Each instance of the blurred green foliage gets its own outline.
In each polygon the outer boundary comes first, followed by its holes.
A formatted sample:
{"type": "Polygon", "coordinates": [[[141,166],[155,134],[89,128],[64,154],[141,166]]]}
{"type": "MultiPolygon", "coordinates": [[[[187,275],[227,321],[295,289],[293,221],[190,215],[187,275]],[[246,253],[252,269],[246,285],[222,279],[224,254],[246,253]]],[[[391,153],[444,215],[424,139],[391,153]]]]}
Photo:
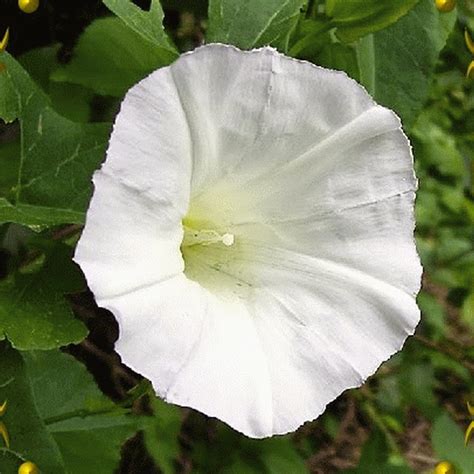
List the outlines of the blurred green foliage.
{"type": "Polygon", "coordinates": [[[464,46],[463,28],[474,31],[474,2],[465,0],[451,14],[438,13],[433,0],[361,1],[246,0],[162,1],[165,12],[178,19],[165,30],[160,2],[153,0],[149,12],[126,0],[103,0],[116,17],[96,18],[79,38],[70,61],[58,61],[61,45],[53,44],[28,51],[15,60],[5,52],[0,58],[7,68],[0,76],[0,115],[6,123],[0,136],[0,254],[7,262],[0,270],[0,337],[9,339],[0,342],[0,401],[9,400],[2,420],[10,433],[11,447],[0,447],[0,472],[10,474],[26,459],[34,461],[46,473],[112,473],[118,466],[123,442],[139,430],[150,458],[162,472],[299,474],[306,472],[395,473],[432,472],[437,461],[449,460],[460,474],[474,473],[474,450],[463,445],[463,431],[470,421],[465,405],[474,394],[474,113],[474,86],[463,74],[472,58],[464,46]],[[418,300],[423,316],[416,335],[359,390],[351,390],[330,406],[324,415],[292,435],[259,441],[247,439],[222,424],[159,401],[144,382],[115,403],[103,395],[84,366],[57,348],[83,339],[87,333],[82,323],[74,319],[64,294],[85,289],[85,282],[77,276],[70,260],[77,229],[69,224],[82,223],[90,194],[90,176],[102,160],[112,119],[127,88],[154,69],[172,62],[180,51],[191,49],[204,40],[226,42],[246,49],[269,44],[288,54],[342,71],[362,83],[379,102],[397,111],[412,142],[419,185],[416,206],[418,248],[425,268],[424,285],[418,300]]]}

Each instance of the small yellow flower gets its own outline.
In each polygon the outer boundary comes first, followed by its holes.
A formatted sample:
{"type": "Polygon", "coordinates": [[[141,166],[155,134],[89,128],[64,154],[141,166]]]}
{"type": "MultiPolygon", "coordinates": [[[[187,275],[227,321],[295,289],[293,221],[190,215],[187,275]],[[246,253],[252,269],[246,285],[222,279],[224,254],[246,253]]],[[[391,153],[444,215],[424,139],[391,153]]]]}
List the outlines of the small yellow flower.
{"type": "Polygon", "coordinates": [[[34,12],[38,9],[39,5],[39,0],[18,0],[18,5],[20,9],[24,12],[29,14],[34,12]]]}
{"type": "Polygon", "coordinates": [[[456,0],[435,0],[436,7],[440,12],[445,13],[450,12],[455,8],[456,4],[456,0]]]}
{"type": "Polygon", "coordinates": [[[3,37],[1,41],[0,42],[0,52],[1,52],[5,51],[8,44],[9,38],[9,28],[7,28],[3,37]]]}
{"type": "Polygon", "coordinates": [[[19,469],[18,470],[18,474],[40,474],[40,472],[37,466],[33,463],[29,461],[27,461],[20,465],[19,469]]]}
{"type": "MultiPolygon", "coordinates": [[[[474,42],[466,29],[464,34],[465,40],[466,45],[470,52],[474,55],[474,42]]],[[[474,77],[474,59],[469,65],[465,76],[469,78],[474,77]]]]}
{"type": "MultiPolygon", "coordinates": [[[[3,439],[5,444],[8,448],[10,444],[9,441],[9,435],[6,427],[4,423],[0,421],[0,435],[3,439]]],[[[0,416],[2,416],[5,414],[7,407],[7,401],[5,400],[1,406],[0,404],[0,416]]]]}
{"type": "MultiPolygon", "coordinates": [[[[0,42],[0,53],[1,53],[6,50],[7,44],[8,46],[9,36],[9,29],[8,27],[1,41],[0,42]]],[[[0,73],[4,71],[6,68],[5,64],[4,64],[0,62],[0,73]]]]}
{"type": "Polygon", "coordinates": [[[2,437],[7,448],[9,448],[10,444],[9,434],[5,425],[3,422],[0,422],[0,436],[2,437]]]}
{"type": "MultiPolygon", "coordinates": [[[[465,433],[465,445],[467,446],[474,431],[474,420],[472,421],[471,421],[465,433]]],[[[468,402],[467,401],[467,406],[469,414],[474,418],[474,406],[473,406],[468,402]]],[[[473,65],[474,61],[471,63],[470,67],[473,65]]]]}
{"type": "Polygon", "coordinates": [[[456,471],[454,467],[450,462],[446,461],[441,461],[443,462],[440,462],[436,465],[434,470],[434,474],[454,474],[457,472],[456,471]]]}

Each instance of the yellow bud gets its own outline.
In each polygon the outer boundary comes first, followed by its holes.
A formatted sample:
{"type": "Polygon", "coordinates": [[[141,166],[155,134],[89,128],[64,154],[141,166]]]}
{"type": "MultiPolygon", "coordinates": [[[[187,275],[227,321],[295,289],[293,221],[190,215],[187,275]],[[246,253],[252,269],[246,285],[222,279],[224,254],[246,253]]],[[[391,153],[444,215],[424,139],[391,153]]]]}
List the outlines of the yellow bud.
{"type": "Polygon", "coordinates": [[[474,54],[474,43],[469,33],[466,28],[464,34],[465,44],[471,53],[474,54]]]}
{"type": "Polygon", "coordinates": [[[436,465],[434,472],[434,474],[455,474],[456,472],[454,467],[450,462],[446,461],[442,461],[436,465]]]}
{"type": "Polygon", "coordinates": [[[455,8],[456,4],[456,0],[435,0],[436,7],[440,12],[445,13],[452,11],[455,8]]]}
{"type": "Polygon", "coordinates": [[[40,472],[37,466],[33,463],[29,461],[22,463],[18,470],[18,474],[40,474],[40,472]]]}
{"type": "Polygon", "coordinates": [[[7,448],[9,448],[10,444],[9,434],[5,425],[3,422],[0,422],[0,436],[2,437],[7,448]]]}
{"type": "Polygon", "coordinates": [[[470,440],[470,439],[474,432],[474,421],[472,421],[469,425],[465,433],[465,445],[467,446],[470,440]]]}
{"type": "Polygon", "coordinates": [[[20,9],[24,12],[29,14],[34,12],[38,9],[39,5],[39,0],[18,0],[18,5],[20,9]]]}
{"type": "MultiPolygon", "coordinates": [[[[7,28],[3,37],[1,41],[0,42],[0,52],[5,51],[6,48],[8,44],[9,38],[9,28],[7,28]]],[[[6,404],[6,402],[3,403],[6,404]]]]}
{"type": "Polygon", "coordinates": [[[473,79],[474,77],[474,61],[471,61],[466,72],[466,78],[470,78],[473,79]]]}
{"type": "Polygon", "coordinates": [[[469,400],[467,403],[467,408],[470,415],[474,417],[474,406],[470,404],[469,400]]]}
{"type": "Polygon", "coordinates": [[[1,406],[0,404],[0,416],[3,416],[5,414],[7,406],[7,400],[5,400],[1,406]]]}

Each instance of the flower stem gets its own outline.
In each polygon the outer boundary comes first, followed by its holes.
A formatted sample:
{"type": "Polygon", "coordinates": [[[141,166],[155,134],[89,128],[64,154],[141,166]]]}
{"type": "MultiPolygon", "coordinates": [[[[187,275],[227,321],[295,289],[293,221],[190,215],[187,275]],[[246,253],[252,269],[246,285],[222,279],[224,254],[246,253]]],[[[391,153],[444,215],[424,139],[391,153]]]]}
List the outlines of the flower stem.
{"type": "Polygon", "coordinates": [[[391,452],[395,455],[400,456],[401,452],[395,438],[392,434],[382,418],[378,412],[376,407],[372,400],[373,395],[367,386],[362,386],[359,390],[354,392],[354,396],[360,403],[361,408],[364,413],[382,433],[391,452]]]}
{"type": "Polygon", "coordinates": [[[6,453],[11,454],[19,459],[20,461],[25,462],[27,459],[19,453],[9,448],[5,447],[1,447],[0,449],[0,453],[6,453]]]}
{"type": "Polygon", "coordinates": [[[311,45],[318,36],[332,29],[335,25],[330,21],[326,21],[328,22],[322,24],[319,28],[317,28],[309,34],[298,41],[290,48],[289,52],[289,56],[296,57],[308,46],[311,45]]]}
{"type": "Polygon", "coordinates": [[[363,410],[367,417],[371,419],[376,427],[382,432],[386,440],[387,444],[389,448],[392,453],[397,455],[401,455],[401,453],[397,443],[394,437],[390,431],[385,424],[383,420],[379,414],[374,404],[370,401],[366,399],[367,400],[362,401],[361,406],[363,410]]]}
{"type": "Polygon", "coordinates": [[[88,416],[100,415],[101,414],[112,414],[116,415],[129,413],[129,411],[124,410],[124,408],[115,406],[111,407],[95,409],[81,409],[75,410],[58,415],[49,417],[44,419],[43,421],[45,425],[49,425],[74,418],[84,418],[88,416]]]}

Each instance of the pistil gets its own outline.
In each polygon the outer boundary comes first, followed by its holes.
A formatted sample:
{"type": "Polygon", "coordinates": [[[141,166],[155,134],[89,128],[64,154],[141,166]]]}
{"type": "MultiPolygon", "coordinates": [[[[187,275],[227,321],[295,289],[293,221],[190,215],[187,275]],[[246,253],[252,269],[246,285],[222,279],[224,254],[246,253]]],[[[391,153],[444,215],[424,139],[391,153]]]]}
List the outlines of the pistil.
{"type": "Polygon", "coordinates": [[[192,228],[183,225],[184,233],[182,247],[188,247],[198,245],[202,245],[206,246],[221,243],[226,246],[233,246],[235,238],[233,234],[229,233],[220,234],[217,231],[204,229],[199,230],[192,228]]]}

